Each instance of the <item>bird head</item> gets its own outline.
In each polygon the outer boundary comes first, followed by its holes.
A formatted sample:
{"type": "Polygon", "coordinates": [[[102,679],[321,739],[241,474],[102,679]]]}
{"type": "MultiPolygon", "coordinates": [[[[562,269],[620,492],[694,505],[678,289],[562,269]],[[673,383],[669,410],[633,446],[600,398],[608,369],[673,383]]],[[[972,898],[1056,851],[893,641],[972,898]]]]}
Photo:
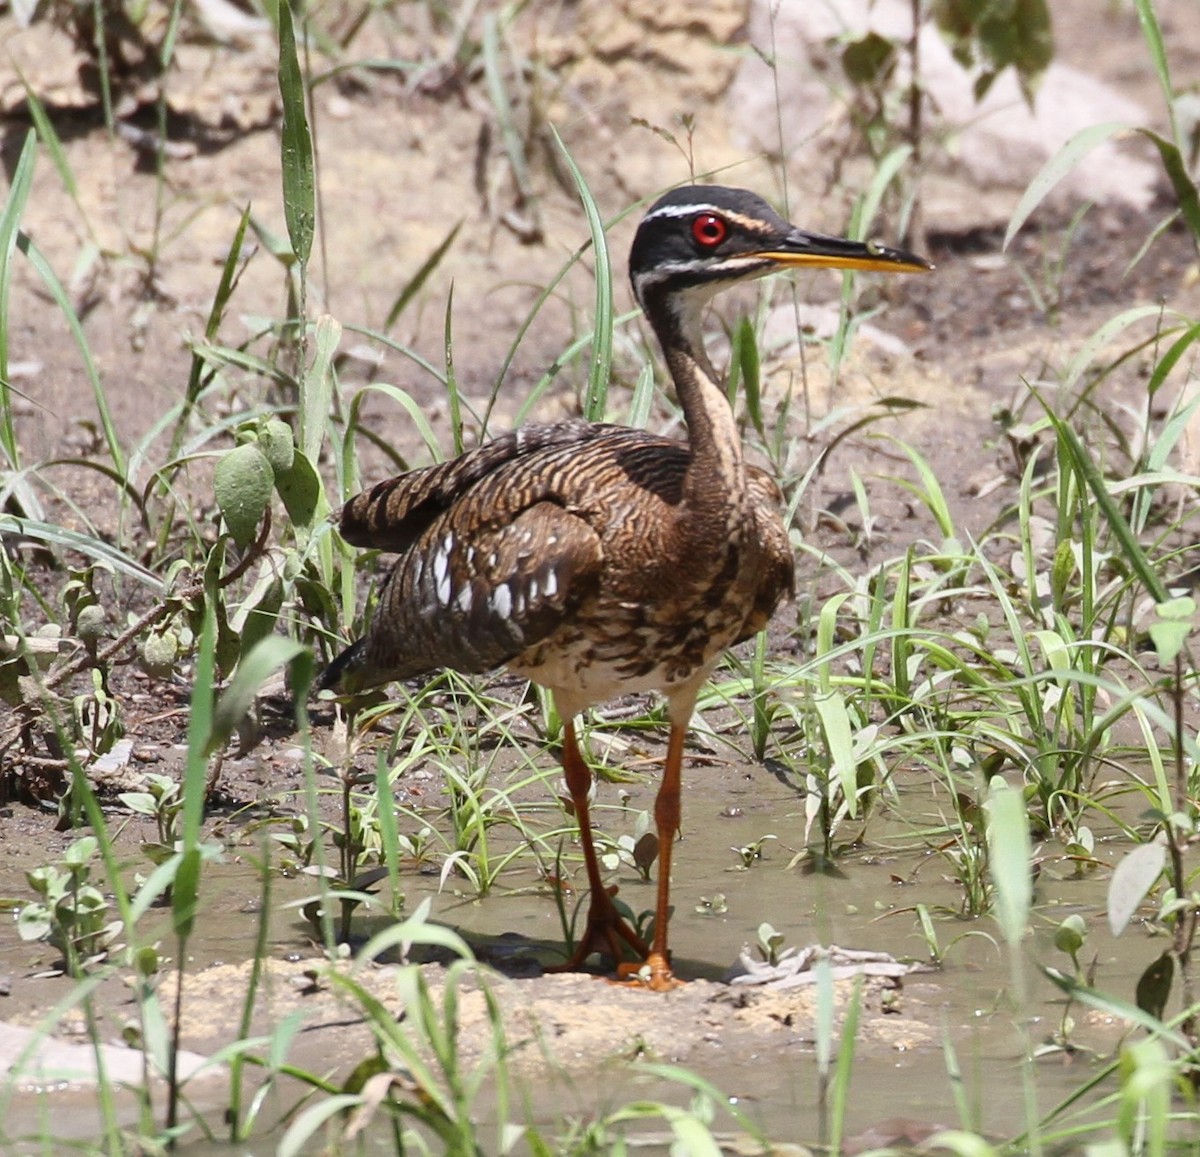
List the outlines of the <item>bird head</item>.
{"type": "Polygon", "coordinates": [[[746,190],[718,186],[696,185],[681,187],[663,196],[648,210],[637,230],[630,256],[630,275],[637,301],[647,310],[648,298],[663,293],[701,303],[733,282],[753,279],[789,267],[819,267],[888,272],[927,272],[934,266],[912,253],[871,242],[864,243],[805,231],[790,224],[757,195],[746,190]]]}

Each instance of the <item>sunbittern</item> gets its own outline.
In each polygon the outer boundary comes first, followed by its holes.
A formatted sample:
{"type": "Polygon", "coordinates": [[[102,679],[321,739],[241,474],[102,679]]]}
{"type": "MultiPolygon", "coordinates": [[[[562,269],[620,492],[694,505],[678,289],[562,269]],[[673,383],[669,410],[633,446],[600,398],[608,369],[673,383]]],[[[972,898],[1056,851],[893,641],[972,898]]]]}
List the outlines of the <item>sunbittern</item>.
{"type": "Polygon", "coordinates": [[[579,826],[590,891],[586,930],[563,970],[579,968],[593,952],[606,951],[619,963],[625,946],[638,955],[652,989],[673,985],[667,946],[670,869],[679,826],[683,744],[699,690],[725,649],[761,631],[793,583],[794,559],[781,513],[779,488],[765,472],[746,463],[734,416],[703,346],[702,309],[715,292],[793,265],[912,272],[932,268],[924,259],[897,249],[813,234],[793,227],[751,192],[716,186],[689,186],[672,191],[652,206],[637,229],[629,261],[633,291],[661,344],[690,435],[686,443],[619,426],[575,421],[526,426],[446,462],[384,481],[345,504],[339,528],[347,543],[398,553],[368,634],[345,650],[324,673],[320,685],[351,691],[448,668],[472,674],[504,666],[551,690],[564,726],[562,763],[579,826]],[[578,746],[574,720],[585,709],[626,693],[649,690],[665,695],[670,723],[669,743],[655,813],[660,855],[653,941],[648,947],[621,917],[598,866],[589,817],[590,773],[578,746]]]}

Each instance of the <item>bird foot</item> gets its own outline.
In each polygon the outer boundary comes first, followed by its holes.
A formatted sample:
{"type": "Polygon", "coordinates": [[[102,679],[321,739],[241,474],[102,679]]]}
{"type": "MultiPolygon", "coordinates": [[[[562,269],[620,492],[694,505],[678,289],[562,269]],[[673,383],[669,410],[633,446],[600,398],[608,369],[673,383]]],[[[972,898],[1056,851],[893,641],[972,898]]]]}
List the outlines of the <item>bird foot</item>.
{"type": "Polygon", "coordinates": [[[618,965],[616,983],[631,987],[644,988],[654,992],[665,992],[684,986],[686,982],[674,976],[666,957],[651,951],[643,962],[626,962],[618,965]]]}
{"type": "Polygon", "coordinates": [[[618,889],[614,887],[593,894],[587,917],[586,928],[570,957],[562,964],[544,968],[546,973],[560,973],[580,970],[589,956],[595,953],[605,953],[621,967],[643,968],[641,963],[620,965],[625,948],[631,949],[644,962],[649,955],[649,948],[620,914],[613,901],[618,889]]]}

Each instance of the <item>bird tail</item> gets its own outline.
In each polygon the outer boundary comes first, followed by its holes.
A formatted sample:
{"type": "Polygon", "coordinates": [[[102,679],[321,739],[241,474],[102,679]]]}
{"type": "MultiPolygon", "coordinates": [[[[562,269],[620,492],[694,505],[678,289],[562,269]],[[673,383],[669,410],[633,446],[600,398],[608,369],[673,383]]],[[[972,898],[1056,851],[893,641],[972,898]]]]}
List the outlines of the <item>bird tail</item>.
{"type": "Polygon", "coordinates": [[[353,693],[361,688],[366,661],[365,646],[365,639],[359,639],[341,652],[321,673],[316,682],[315,691],[332,690],[345,693],[353,693]]]}

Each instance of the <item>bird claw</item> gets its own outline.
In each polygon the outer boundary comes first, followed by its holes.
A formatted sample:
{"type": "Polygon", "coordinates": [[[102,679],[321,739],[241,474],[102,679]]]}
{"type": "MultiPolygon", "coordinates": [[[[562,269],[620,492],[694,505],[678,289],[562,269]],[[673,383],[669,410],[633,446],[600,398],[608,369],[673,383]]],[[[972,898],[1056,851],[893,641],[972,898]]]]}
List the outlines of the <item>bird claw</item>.
{"type": "Polygon", "coordinates": [[[615,983],[630,987],[646,988],[654,992],[666,992],[683,986],[686,982],[674,976],[666,959],[659,954],[651,952],[644,961],[639,963],[627,962],[618,965],[615,983]]]}
{"type": "Polygon", "coordinates": [[[588,913],[586,928],[570,957],[562,964],[544,968],[546,973],[560,973],[580,970],[589,956],[595,953],[608,954],[620,970],[626,968],[641,969],[651,954],[649,948],[623,918],[613,900],[619,890],[615,886],[594,894],[588,913]],[[639,962],[621,963],[624,945],[641,958],[639,962]]]}

